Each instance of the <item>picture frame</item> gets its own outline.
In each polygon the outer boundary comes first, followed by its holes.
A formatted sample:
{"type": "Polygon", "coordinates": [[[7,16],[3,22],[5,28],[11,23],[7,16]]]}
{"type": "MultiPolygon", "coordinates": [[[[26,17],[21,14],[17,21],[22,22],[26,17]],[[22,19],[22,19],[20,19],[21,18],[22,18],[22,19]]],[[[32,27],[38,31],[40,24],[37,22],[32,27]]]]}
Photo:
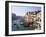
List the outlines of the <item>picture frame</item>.
{"type": "Polygon", "coordinates": [[[45,34],[45,3],[39,3],[39,2],[5,1],[5,36],[18,36],[18,35],[34,35],[34,34],[45,34]],[[27,17],[26,16],[28,16],[28,18],[29,18],[29,16],[32,18],[28,19],[28,21],[26,19],[27,19],[27,17]],[[40,18],[41,20],[39,21],[38,16],[40,16],[40,18]],[[23,18],[24,18],[24,21],[22,22],[23,18]],[[35,19],[38,19],[38,20],[35,20],[35,19]],[[39,22],[37,23],[37,22],[39,22]],[[23,25],[21,26],[21,25],[23,25]],[[15,14],[15,15],[14,15],[15,14]],[[36,17],[35,16],[36,16],[36,17]],[[15,18],[16,17],[16,18],[15,18]],[[21,19],[22,19],[22,20],[21,19]],[[33,20],[32,19],[33,19],[33,20]],[[26,20],[26,21],[25,21],[26,20]],[[21,21],[21,22],[20,21],[21,21]],[[15,22],[15,23],[14,22],[15,22]],[[20,25],[21,24],[21,25],[20,25]],[[18,27],[18,28],[17,28],[18,27]]]}

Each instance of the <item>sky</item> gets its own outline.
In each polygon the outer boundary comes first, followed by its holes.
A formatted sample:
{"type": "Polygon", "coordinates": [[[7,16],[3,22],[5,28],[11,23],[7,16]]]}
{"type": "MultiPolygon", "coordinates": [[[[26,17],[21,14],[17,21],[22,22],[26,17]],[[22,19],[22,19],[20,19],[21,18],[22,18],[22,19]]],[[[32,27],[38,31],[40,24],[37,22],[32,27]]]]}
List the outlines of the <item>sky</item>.
{"type": "Polygon", "coordinates": [[[12,8],[11,9],[12,13],[16,14],[18,16],[24,16],[26,13],[27,12],[31,11],[30,12],[34,11],[32,12],[39,10],[41,10],[41,7],[31,6],[17,6],[13,5],[11,6],[12,8]]]}

